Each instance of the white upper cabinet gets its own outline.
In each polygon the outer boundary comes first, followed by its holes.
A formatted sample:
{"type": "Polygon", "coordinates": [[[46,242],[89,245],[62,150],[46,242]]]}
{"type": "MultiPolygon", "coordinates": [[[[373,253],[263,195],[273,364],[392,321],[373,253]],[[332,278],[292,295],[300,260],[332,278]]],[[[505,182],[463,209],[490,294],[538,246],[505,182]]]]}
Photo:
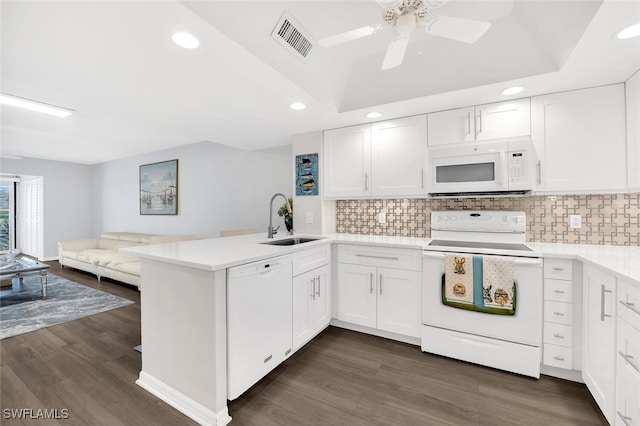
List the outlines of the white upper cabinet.
{"type": "Polygon", "coordinates": [[[475,114],[476,124],[475,128],[476,140],[488,140],[501,138],[527,136],[531,134],[530,119],[530,98],[526,98],[482,105],[475,107],[475,114]]]}
{"type": "Polygon", "coordinates": [[[640,71],[639,69],[626,83],[627,132],[628,168],[628,189],[635,191],[640,191],[640,71]]]}
{"type": "Polygon", "coordinates": [[[354,197],[367,196],[371,194],[371,129],[370,124],[331,130],[324,132],[324,174],[325,196],[329,198],[354,197]]]}
{"type": "Polygon", "coordinates": [[[427,194],[424,174],[427,161],[426,115],[416,116],[382,122],[332,130],[324,132],[324,168],[325,198],[352,198],[376,196],[418,196],[427,194]]]}
{"type": "Polygon", "coordinates": [[[530,135],[530,98],[519,99],[445,111],[428,114],[428,142],[430,146],[455,143],[525,136],[530,135]]]}
{"type": "Polygon", "coordinates": [[[531,101],[531,134],[539,162],[539,191],[613,191],[626,189],[627,170],[626,159],[625,103],[624,84],[613,85],[535,97],[531,101]]]}
{"type": "Polygon", "coordinates": [[[427,162],[427,154],[426,115],[422,115],[400,119],[382,122],[372,124],[371,132],[372,144],[371,154],[372,160],[371,176],[372,194],[378,196],[426,195],[425,180],[425,169],[427,162]]]}
{"type": "Polygon", "coordinates": [[[428,143],[430,146],[471,141],[475,141],[475,130],[474,107],[461,108],[428,114],[428,143]]]}

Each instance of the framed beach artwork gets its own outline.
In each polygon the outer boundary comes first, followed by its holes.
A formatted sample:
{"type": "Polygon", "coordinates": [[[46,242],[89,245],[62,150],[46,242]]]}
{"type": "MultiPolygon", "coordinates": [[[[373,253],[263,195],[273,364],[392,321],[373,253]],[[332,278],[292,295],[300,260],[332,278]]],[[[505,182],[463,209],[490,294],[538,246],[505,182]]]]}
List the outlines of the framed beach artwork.
{"type": "Polygon", "coordinates": [[[311,154],[297,155],[295,159],[296,183],[296,196],[309,196],[318,195],[318,184],[319,180],[318,173],[318,154],[316,153],[311,154]]]}
{"type": "Polygon", "coordinates": [[[140,215],[177,215],[178,209],[178,159],[143,165],[142,164],[139,168],[140,215]]]}

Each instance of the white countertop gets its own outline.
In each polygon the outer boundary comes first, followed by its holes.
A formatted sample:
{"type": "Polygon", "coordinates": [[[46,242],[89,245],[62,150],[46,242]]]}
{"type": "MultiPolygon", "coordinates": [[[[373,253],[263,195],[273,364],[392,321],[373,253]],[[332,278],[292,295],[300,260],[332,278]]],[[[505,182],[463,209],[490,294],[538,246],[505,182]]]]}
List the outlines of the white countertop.
{"type": "MultiPolygon", "coordinates": [[[[280,235],[272,240],[266,239],[266,233],[254,234],[223,238],[216,238],[125,248],[120,250],[145,258],[185,266],[214,271],[324,245],[335,242],[342,243],[421,249],[428,245],[431,239],[425,238],[347,234],[315,235],[294,235],[298,237],[316,237],[320,240],[292,246],[275,246],[260,243],[292,237],[288,235],[280,235]]],[[[576,259],[603,268],[617,277],[640,286],[640,246],[619,246],[543,243],[531,242],[526,244],[543,257],[554,257],[576,259]]]]}

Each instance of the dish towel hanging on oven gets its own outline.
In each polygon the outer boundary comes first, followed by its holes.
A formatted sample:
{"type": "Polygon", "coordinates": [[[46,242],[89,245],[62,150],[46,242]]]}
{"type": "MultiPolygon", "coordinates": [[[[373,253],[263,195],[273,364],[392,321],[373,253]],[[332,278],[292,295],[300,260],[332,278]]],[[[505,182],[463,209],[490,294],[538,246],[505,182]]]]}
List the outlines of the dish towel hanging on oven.
{"type": "Polygon", "coordinates": [[[447,301],[473,305],[474,301],[474,285],[473,280],[474,276],[473,265],[473,260],[471,255],[447,253],[445,256],[445,297],[447,301]]]}
{"type": "Polygon", "coordinates": [[[516,311],[516,284],[514,280],[513,258],[498,256],[476,256],[464,254],[446,253],[445,258],[445,273],[442,277],[442,303],[452,307],[486,313],[504,315],[514,315],[516,311]]]}

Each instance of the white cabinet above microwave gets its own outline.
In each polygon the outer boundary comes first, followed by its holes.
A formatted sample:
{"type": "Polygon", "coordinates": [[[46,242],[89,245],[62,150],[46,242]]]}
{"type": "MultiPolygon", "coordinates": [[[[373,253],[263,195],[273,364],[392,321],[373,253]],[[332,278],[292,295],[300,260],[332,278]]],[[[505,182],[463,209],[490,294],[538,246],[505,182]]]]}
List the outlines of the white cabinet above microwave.
{"type": "Polygon", "coordinates": [[[428,142],[430,146],[515,137],[520,137],[530,135],[530,98],[520,99],[442,111],[428,114],[428,142]]]}
{"type": "Polygon", "coordinates": [[[493,142],[482,142],[467,144],[448,145],[429,147],[429,193],[434,196],[451,195],[473,195],[501,193],[507,192],[514,193],[524,193],[534,189],[536,171],[535,166],[535,153],[530,139],[513,140],[509,141],[493,142]]]}

